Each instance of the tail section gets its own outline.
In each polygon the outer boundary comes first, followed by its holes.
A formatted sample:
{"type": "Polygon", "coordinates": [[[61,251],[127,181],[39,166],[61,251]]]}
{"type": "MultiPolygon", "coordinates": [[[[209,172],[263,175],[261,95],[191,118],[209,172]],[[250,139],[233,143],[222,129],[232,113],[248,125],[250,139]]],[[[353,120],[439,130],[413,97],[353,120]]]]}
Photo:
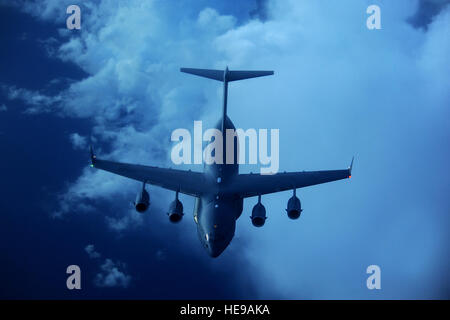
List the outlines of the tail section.
{"type": "MultiPolygon", "coordinates": [[[[203,69],[189,68],[181,68],[180,71],[182,72],[191,74],[215,80],[220,81],[224,83],[223,104],[222,127],[222,133],[225,134],[225,124],[227,116],[227,104],[228,86],[228,82],[235,81],[264,76],[272,75],[275,73],[272,71],[230,71],[228,67],[224,70],[203,69]]],[[[224,140],[224,148],[225,146],[225,138],[224,140]]]]}
{"type": "Polygon", "coordinates": [[[199,69],[191,68],[181,68],[180,71],[182,72],[191,74],[207,78],[224,82],[228,82],[246,79],[264,76],[272,75],[275,73],[272,71],[229,71],[227,67],[226,70],[199,69]]]}

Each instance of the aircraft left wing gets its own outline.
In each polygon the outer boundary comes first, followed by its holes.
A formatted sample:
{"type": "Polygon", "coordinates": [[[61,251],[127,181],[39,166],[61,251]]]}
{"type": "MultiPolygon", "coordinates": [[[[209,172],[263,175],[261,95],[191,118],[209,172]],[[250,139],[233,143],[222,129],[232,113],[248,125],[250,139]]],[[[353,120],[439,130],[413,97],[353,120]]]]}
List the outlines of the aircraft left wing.
{"type": "Polygon", "coordinates": [[[210,188],[203,174],[199,172],[187,171],[141,165],[116,162],[97,159],[91,149],[91,159],[93,167],[139,181],[158,186],[171,190],[194,196],[198,196],[200,195],[210,188]]]}
{"type": "Polygon", "coordinates": [[[339,180],[350,178],[353,164],[353,159],[349,169],[339,170],[309,171],[297,172],[288,172],[271,175],[249,174],[238,174],[229,185],[229,192],[237,194],[243,198],[250,197],[272,193],[300,188],[339,180]]]}

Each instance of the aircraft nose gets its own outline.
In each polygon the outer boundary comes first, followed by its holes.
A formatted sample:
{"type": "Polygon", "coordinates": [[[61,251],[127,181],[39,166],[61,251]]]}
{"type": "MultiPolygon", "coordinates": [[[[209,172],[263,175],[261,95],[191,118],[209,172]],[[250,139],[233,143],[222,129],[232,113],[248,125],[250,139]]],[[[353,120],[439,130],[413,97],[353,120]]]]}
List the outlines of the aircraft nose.
{"type": "Polygon", "coordinates": [[[213,258],[217,258],[220,254],[217,250],[210,249],[209,251],[209,255],[213,258]]]}
{"type": "Polygon", "coordinates": [[[222,245],[212,242],[211,240],[208,245],[208,253],[211,257],[215,258],[219,256],[224,250],[225,249],[222,245]]]}

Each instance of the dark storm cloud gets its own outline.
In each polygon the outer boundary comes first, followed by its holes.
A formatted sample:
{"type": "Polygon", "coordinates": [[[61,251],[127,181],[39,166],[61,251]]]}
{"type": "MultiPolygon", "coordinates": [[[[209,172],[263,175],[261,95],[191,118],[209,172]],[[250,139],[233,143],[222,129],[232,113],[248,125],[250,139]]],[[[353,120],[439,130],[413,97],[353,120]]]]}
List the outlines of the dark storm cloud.
{"type": "Polygon", "coordinates": [[[256,0],[255,3],[255,8],[250,11],[250,17],[258,19],[262,21],[266,21],[268,18],[268,0],[256,0]]]}
{"type": "Polygon", "coordinates": [[[434,17],[438,15],[446,6],[450,4],[450,0],[418,0],[419,4],[415,13],[412,17],[408,18],[408,22],[412,25],[417,28],[423,28],[426,30],[428,26],[432,21],[434,17]]]}

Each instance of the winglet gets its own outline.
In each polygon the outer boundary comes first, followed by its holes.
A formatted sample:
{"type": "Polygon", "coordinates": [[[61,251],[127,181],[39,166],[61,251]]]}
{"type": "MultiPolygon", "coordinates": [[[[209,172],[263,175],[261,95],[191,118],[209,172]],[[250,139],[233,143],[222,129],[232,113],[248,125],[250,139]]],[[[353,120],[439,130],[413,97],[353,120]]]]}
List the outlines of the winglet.
{"type": "Polygon", "coordinates": [[[90,153],[91,165],[89,166],[94,167],[96,159],[96,155],[94,153],[92,146],[90,146],[90,153]]]}
{"type": "Polygon", "coordinates": [[[354,160],[354,156],[353,155],[351,163],[348,169],[349,171],[349,177],[347,178],[351,178],[352,173],[352,169],[354,160]]]}

